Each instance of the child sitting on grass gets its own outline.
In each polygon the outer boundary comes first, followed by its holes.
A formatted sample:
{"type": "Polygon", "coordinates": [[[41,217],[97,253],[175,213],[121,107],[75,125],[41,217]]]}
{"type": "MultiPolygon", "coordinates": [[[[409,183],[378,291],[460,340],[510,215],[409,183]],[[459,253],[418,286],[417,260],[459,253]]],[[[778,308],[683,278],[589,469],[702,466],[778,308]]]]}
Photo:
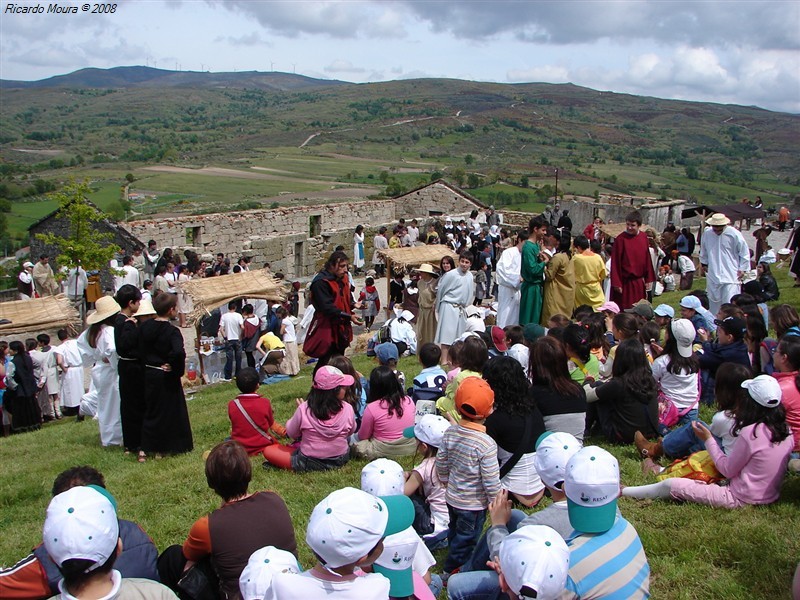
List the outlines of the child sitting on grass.
{"type": "Polygon", "coordinates": [[[434,400],[443,395],[446,382],[446,374],[439,364],[441,353],[439,346],[428,341],[419,348],[418,359],[423,368],[420,372],[413,380],[412,397],[415,401],[424,400],[434,400]]]}
{"type": "Polygon", "coordinates": [[[343,488],[330,494],[315,507],[311,515],[306,532],[306,541],[317,560],[315,566],[301,574],[279,573],[273,577],[272,586],[274,597],[283,600],[305,600],[317,598],[343,598],[365,600],[387,600],[390,592],[390,580],[377,573],[366,574],[361,570],[371,566],[382,555],[384,537],[406,530],[413,520],[413,506],[407,497],[399,495],[380,498],[354,488],[343,488]]]}
{"type": "Polygon", "coordinates": [[[407,439],[402,435],[405,429],[413,425],[415,417],[414,404],[410,397],[406,396],[393,371],[388,366],[377,366],[370,375],[370,386],[366,409],[359,430],[352,440],[353,444],[351,448],[354,456],[370,459],[385,457],[407,456],[413,454],[415,446],[412,440],[407,439]]]}
{"type": "Polygon", "coordinates": [[[447,386],[445,396],[438,399],[436,405],[439,412],[455,425],[461,417],[456,407],[455,398],[458,389],[464,380],[470,377],[480,378],[484,367],[488,361],[488,350],[484,341],[476,335],[471,335],[463,341],[463,345],[458,354],[458,358],[460,365],[460,371],[447,386]]]}
{"type": "Polygon", "coordinates": [[[306,400],[297,399],[297,409],[286,425],[286,432],[289,437],[300,440],[298,448],[277,444],[266,446],[262,452],[267,464],[295,471],[313,471],[328,470],[340,467],[349,461],[348,437],[355,431],[355,420],[353,407],[344,400],[347,393],[347,389],[354,384],[354,378],[329,365],[319,368],[314,377],[312,388],[306,400]]]}
{"type": "Polygon", "coordinates": [[[237,387],[241,393],[228,404],[228,416],[231,423],[231,439],[240,442],[249,455],[256,455],[267,446],[277,442],[270,434],[270,431],[279,436],[286,436],[286,431],[282,424],[275,421],[270,400],[258,394],[259,382],[259,374],[255,368],[247,367],[241,369],[236,379],[237,387]]]}
{"type": "Polygon", "coordinates": [[[413,427],[407,428],[404,432],[404,437],[417,439],[417,452],[423,456],[422,462],[411,471],[406,473],[406,481],[404,487],[404,494],[410,497],[415,507],[415,520],[413,526],[416,532],[422,536],[425,543],[431,550],[447,547],[447,535],[449,527],[449,515],[445,497],[445,485],[438,476],[435,464],[437,455],[444,433],[451,425],[444,417],[425,413],[413,427]]]}
{"type": "Polygon", "coordinates": [[[478,376],[470,376],[461,381],[455,394],[455,406],[461,417],[459,424],[445,431],[435,464],[439,478],[446,486],[446,501],[450,518],[448,535],[449,551],[443,565],[445,577],[465,563],[470,556],[483,528],[488,505],[500,491],[499,471],[496,443],[486,434],[484,423],[493,410],[494,394],[488,383],[478,376]]]}
{"type": "Polygon", "coordinates": [[[729,455],[724,454],[719,444],[709,429],[699,421],[691,422],[696,437],[703,442],[717,469],[728,481],[728,485],[707,484],[701,481],[679,478],[669,478],[654,484],[623,488],[622,495],[640,499],[669,498],[724,508],[739,508],[746,505],[771,504],[779,499],[781,485],[794,444],[789,428],[786,423],[784,408],[781,404],[782,392],[777,380],[767,375],[761,375],[740,384],[748,391],[748,397],[741,400],[734,409],[734,423],[733,432],[738,438],[729,455]]]}

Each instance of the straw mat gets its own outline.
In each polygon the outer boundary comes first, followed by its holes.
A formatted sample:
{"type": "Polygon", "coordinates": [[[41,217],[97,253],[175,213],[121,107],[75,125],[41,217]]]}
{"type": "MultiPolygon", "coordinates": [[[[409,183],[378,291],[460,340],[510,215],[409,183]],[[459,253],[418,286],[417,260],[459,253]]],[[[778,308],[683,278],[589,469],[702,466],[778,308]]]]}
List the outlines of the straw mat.
{"type": "Polygon", "coordinates": [[[9,324],[0,325],[0,335],[6,334],[39,333],[52,329],[68,327],[80,327],[80,315],[64,294],[61,295],[0,303],[0,318],[10,320],[9,324]]]}
{"type": "Polygon", "coordinates": [[[401,267],[405,269],[418,266],[424,263],[428,263],[438,269],[441,259],[445,256],[449,256],[457,261],[458,255],[446,246],[441,244],[433,244],[431,245],[416,246],[383,250],[379,250],[379,255],[385,259],[390,261],[397,267],[401,267]]]}
{"type": "Polygon", "coordinates": [[[195,309],[189,315],[189,320],[194,323],[205,317],[214,309],[238,298],[264,299],[276,302],[285,301],[286,293],[280,281],[264,270],[252,271],[207,278],[201,278],[179,283],[179,287],[191,297],[195,309]]]}

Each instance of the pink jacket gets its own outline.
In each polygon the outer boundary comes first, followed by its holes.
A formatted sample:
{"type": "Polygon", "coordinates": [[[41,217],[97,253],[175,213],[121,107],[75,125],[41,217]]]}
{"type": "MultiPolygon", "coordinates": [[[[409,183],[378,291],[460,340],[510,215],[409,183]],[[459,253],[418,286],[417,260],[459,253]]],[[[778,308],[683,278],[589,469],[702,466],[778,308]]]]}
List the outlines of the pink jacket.
{"type": "Polygon", "coordinates": [[[774,372],[773,375],[778,381],[782,391],[782,404],[786,412],[786,419],[787,423],[791,429],[794,440],[794,451],[800,452],[800,391],[798,391],[796,384],[796,379],[798,375],[798,371],[784,373],[774,372]]]}
{"type": "Polygon", "coordinates": [[[413,427],[415,422],[415,409],[414,404],[410,397],[405,396],[401,403],[404,416],[400,417],[395,413],[388,415],[388,403],[383,400],[377,400],[367,404],[358,433],[358,440],[374,439],[379,441],[388,442],[397,440],[403,437],[403,431],[408,427],[413,427]]]}
{"type": "Polygon", "coordinates": [[[301,437],[300,446],[300,451],[308,457],[324,459],[338,457],[349,451],[348,438],[355,430],[355,418],[352,405],[346,402],[342,402],[342,409],[328,420],[321,421],[316,418],[308,407],[307,402],[303,402],[298,407],[294,414],[286,424],[287,435],[296,439],[301,437]]]}
{"type": "Polygon", "coordinates": [[[713,436],[704,443],[719,472],[730,480],[729,487],[731,494],[742,503],[751,504],[769,504],[778,500],[782,481],[786,472],[788,460],[794,444],[794,440],[791,435],[776,445],[770,441],[770,431],[762,424],[745,426],[739,433],[738,439],[729,456],[725,456],[713,436]]]}

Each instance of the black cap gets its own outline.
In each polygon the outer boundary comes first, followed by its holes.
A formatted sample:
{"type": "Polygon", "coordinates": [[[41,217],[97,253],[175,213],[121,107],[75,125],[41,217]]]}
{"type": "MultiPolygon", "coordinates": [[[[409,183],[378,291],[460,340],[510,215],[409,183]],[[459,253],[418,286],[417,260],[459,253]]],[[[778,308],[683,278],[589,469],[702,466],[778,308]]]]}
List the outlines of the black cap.
{"type": "Polygon", "coordinates": [[[739,340],[743,338],[746,332],[746,321],[738,317],[729,316],[722,320],[715,319],[715,324],[737,340],[739,340]]]}

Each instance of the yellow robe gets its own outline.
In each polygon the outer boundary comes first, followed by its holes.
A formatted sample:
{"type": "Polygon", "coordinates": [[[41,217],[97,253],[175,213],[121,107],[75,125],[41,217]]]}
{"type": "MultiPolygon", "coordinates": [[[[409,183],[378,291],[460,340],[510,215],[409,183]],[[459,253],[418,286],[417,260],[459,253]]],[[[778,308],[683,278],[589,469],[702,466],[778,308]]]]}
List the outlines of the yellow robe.
{"type": "Polygon", "coordinates": [[[607,276],[604,260],[598,255],[593,253],[591,254],[576,254],[573,258],[574,270],[576,286],[574,303],[575,307],[583,305],[589,305],[596,311],[605,301],[602,284],[607,276]]]}
{"type": "Polygon", "coordinates": [[[572,314],[575,299],[574,268],[569,253],[559,252],[553,256],[547,264],[544,285],[544,295],[541,320],[541,324],[546,326],[550,318],[556,314],[562,314],[569,318],[572,314]]]}

